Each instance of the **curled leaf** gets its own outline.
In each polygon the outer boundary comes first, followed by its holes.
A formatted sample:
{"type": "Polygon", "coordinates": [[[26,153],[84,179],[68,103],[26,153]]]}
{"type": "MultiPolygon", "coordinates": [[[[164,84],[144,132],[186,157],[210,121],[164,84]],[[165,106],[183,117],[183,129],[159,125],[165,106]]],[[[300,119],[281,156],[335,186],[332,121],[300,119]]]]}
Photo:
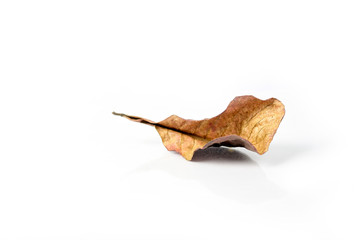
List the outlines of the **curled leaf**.
{"type": "Polygon", "coordinates": [[[133,121],[155,126],[166,148],[170,151],[175,151],[179,153],[187,160],[191,160],[196,150],[203,149],[210,147],[226,146],[231,147],[243,147],[249,150],[262,154],[267,151],[275,133],[285,113],[285,109],[283,104],[279,100],[272,98],[265,100],[261,100],[253,96],[240,96],[233,99],[224,112],[219,115],[209,119],[199,120],[189,120],[173,115],[164,120],[159,122],[155,122],[139,117],[116,113],[112,113],[121,116],[133,121]]]}

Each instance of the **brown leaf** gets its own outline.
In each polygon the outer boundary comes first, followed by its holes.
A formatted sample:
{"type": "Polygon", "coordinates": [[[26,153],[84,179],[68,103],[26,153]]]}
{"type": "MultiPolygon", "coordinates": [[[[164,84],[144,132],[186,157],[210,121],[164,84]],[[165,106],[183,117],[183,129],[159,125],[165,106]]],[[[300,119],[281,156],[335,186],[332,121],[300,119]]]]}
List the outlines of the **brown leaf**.
{"type": "Polygon", "coordinates": [[[278,100],[274,98],[266,100],[261,100],[253,96],[240,96],[235,98],[228,106],[226,110],[219,115],[209,119],[199,120],[187,120],[173,115],[164,120],[159,122],[155,122],[139,117],[126,115],[113,112],[113,114],[121,116],[133,121],[155,126],[155,127],[162,139],[164,145],[170,151],[175,151],[181,154],[186,160],[191,160],[196,150],[203,149],[213,146],[243,147],[249,150],[262,154],[266,152],[281,121],[285,113],[284,105],[278,100]]]}

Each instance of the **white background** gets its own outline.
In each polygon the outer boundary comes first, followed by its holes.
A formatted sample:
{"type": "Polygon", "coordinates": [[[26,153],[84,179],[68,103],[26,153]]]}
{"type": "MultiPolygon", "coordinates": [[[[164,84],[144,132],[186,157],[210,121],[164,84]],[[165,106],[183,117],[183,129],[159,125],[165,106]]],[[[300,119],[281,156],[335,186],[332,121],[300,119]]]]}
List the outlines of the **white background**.
{"type": "Polygon", "coordinates": [[[360,180],[358,90],[356,82],[360,80],[360,9],[358,1],[71,1],[0,1],[0,239],[312,239],[359,239],[360,205],[360,180]],[[286,105],[286,114],[268,152],[261,156],[243,149],[211,149],[197,157],[197,161],[187,161],[179,155],[166,150],[154,128],[111,115],[115,111],[141,116],[158,122],[173,114],[192,119],[212,117],[222,112],[234,97],[249,94],[264,99],[276,97],[286,105]]]}

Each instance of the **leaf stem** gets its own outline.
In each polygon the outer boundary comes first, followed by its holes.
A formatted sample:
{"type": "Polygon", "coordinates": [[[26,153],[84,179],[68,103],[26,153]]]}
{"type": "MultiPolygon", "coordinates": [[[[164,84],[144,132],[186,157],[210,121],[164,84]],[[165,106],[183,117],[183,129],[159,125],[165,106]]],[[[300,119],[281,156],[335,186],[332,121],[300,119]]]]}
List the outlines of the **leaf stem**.
{"type": "Polygon", "coordinates": [[[112,112],[112,114],[124,117],[126,116],[126,114],[120,113],[112,112]]]}

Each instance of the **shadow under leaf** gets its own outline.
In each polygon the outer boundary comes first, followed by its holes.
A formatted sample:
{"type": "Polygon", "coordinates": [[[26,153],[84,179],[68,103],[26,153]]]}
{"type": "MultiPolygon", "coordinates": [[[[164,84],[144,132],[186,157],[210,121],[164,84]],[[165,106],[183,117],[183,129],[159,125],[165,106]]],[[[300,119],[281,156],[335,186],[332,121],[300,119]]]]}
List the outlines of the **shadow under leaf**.
{"type": "Polygon", "coordinates": [[[140,174],[151,171],[163,171],[175,177],[182,179],[186,181],[193,180],[202,184],[203,186],[217,195],[229,199],[252,204],[258,202],[262,202],[281,197],[285,192],[272,182],[268,180],[265,174],[257,163],[248,156],[236,149],[224,147],[212,147],[195,152],[192,162],[184,159],[176,153],[170,154],[168,153],[160,158],[147,162],[130,173],[133,174],[140,174]]]}
{"type": "Polygon", "coordinates": [[[252,163],[253,161],[249,156],[237,150],[232,148],[222,147],[212,147],[202,150],[197,150],[194,154],[192,161],[194,162],[207,161],[217,161],[233,163],[235,162],[252,163]]]}

